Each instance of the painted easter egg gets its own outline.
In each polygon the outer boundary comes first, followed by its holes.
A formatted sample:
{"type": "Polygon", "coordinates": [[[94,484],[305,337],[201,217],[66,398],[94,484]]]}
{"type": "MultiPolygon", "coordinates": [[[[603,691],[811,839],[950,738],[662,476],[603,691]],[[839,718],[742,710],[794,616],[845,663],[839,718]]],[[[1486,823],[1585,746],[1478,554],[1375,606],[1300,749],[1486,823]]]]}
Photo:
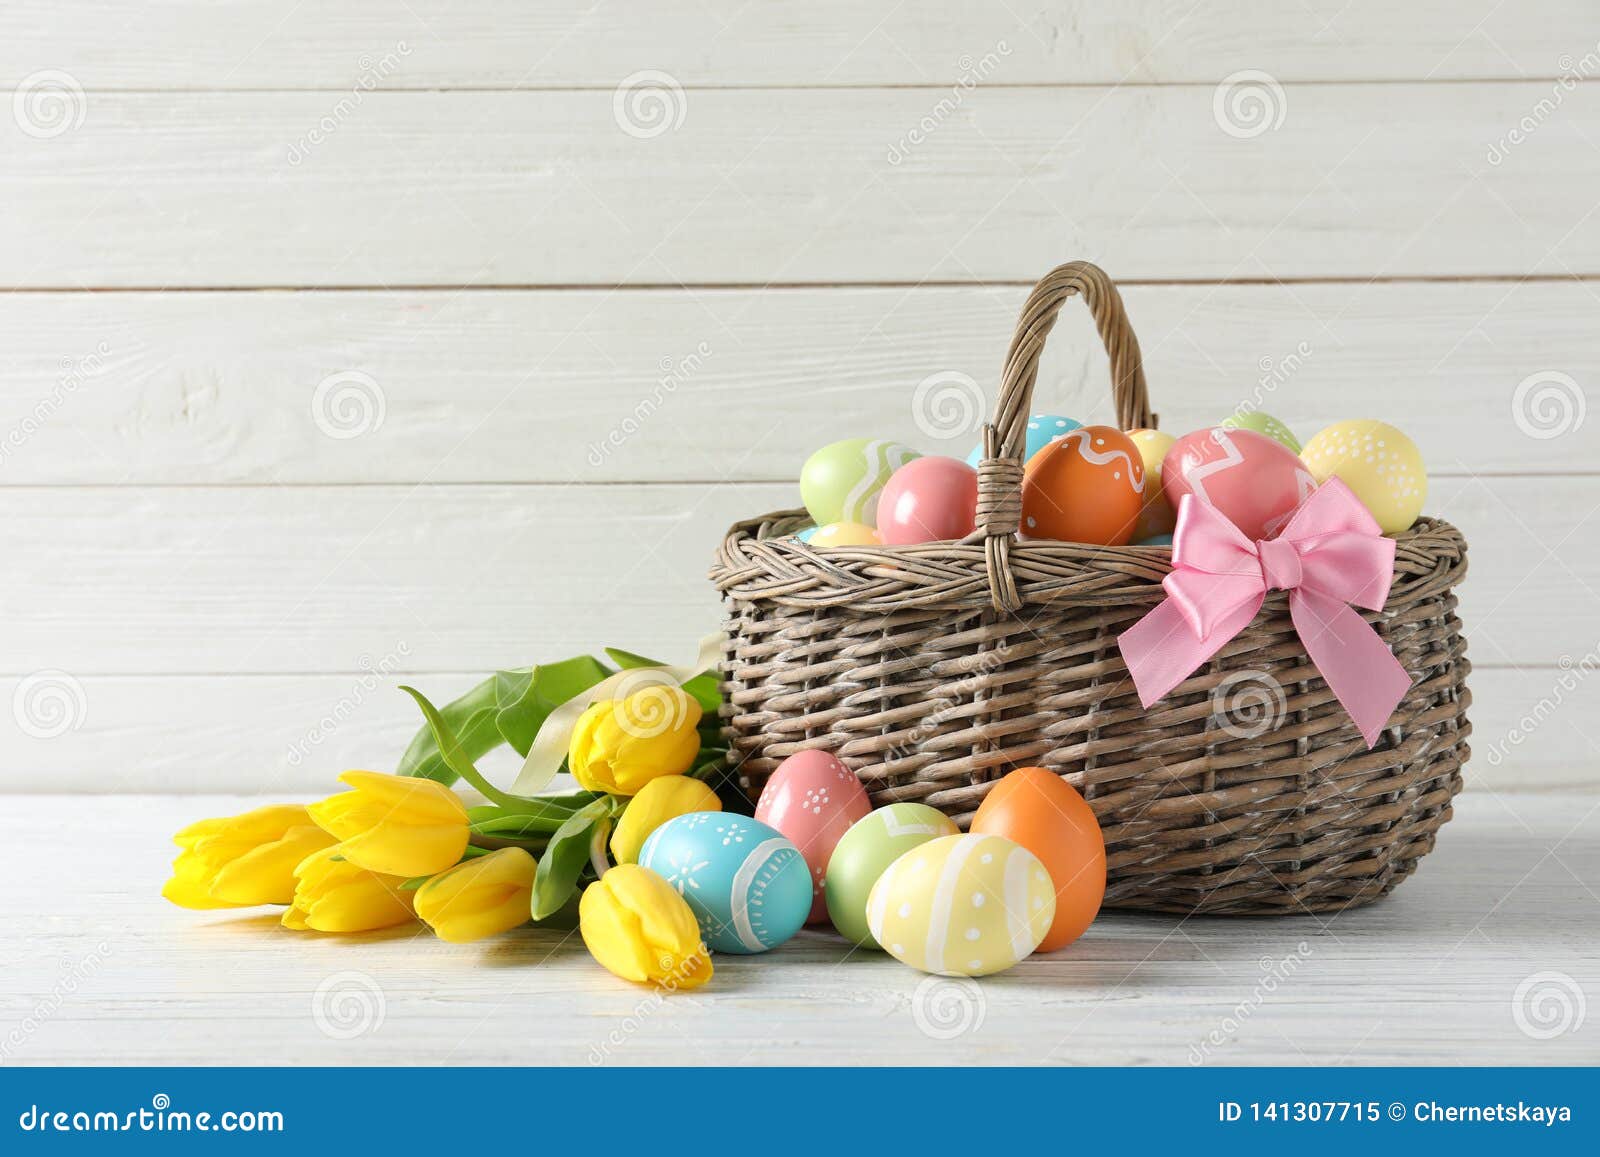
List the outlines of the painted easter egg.
{"type": "Polygon", "coordinates": [[[1278,442],[1252,431],[1215,428],[1190,433],[1179,439],[1168,453],[1163,463],[1163,490],[1175,512],[1183,495],[1190,494],[1217,509],[1251,539],[1268,539],[1278,534],[1304,499],[1315,489],[1316,482],[1300,458],[1278,442]]]}
{"type": "Polygon", "coordinates": [[[868,923],[873,935],[890,954],[914,968],[941,975],[982,976],[1008,969],[1035,950],[1049,929],[1055,914],[1055,889],[1046,867],[1033,853],[1010,840],[995,835],[971,834],[938,838],[904,854],[886,869],[872,890],[868,906],[868,923]]]}
{"type": "Polygon", "coordinates": [[[871,812],[848,830],[835,847],[826,872],[825,895],[828,915],[836,930],[850,940],[865,947],[879,947],[867,924],[867,905],[872,888],[889,865],[910,850],[937,838],[959,834],[958,826],[943,813],[927,805],[915,803],[895,803],[871,812]]]}
{"type": "Polygon", "coordinates": [[[804,859],[793,843],[768,825],[747,817],[719,812],[694,812],[666,821],[646,839],[637,862],[660,875],[686,899],[698,922],[704,942],[715,951],[742,954],[765,952],[791,938],[804,924],[812,904],[812,880],[804,859]]]}
{"type": "Polygon", "coordinates": [[[1427,478],[1421,453],[1409,437],[1393,426],[1370,419],[1339,422],[1318,432],[1304,447],[1301,457],[1319,484],[1337,475],[1367,507],[1386,535],[1407,529],[1421,513],[1427,494],[1427,478]]]}
{"type": "Polygon", "coordinates": [[[821,548],[853,546],[883,546],[883,539],[875,529],[858,523],[841,522],[829,524],[814,529],[807,541],[810,545],[821,548]]]}
{"type": "Polygon", "coordinates": [[[1257,410],[1241,410],[1220,422],[1219,426],[1228,429],[1244,429],[1265,435],[1297,454],[1301,452],[1301,444],[1287,426],[1274,417],[1257,410]]]}
{"type": "Polygon", "coordinates": [[[1138,447],[1144,469],[1144,501],[1133,535],[1134,541],[1141,541],[1153,536],[1171,533],[1175,526],[1175,513],[1165,499],[1161,484],[1161,470],[1164,457],[1176,440],[1172,435],[1152,429],[1138,429],[1128,432],[1129,439],[1138,447]]]}
{"type": "MultiPolygon", "coordinates": [[[[1050,442],[1081,426],[1080,422],[1063,416],[1046,414],[1036,414],[1029,418],[1026,429],[1026,440],[1022,462],[1027,462],[1050,442]]],[[[982,459],[982,445],[980,442],[969,454],[966,460],[969,465],[976,467],[982,459]]]]}
{"type": "Polygon", "coordinates": [[[1056,898],[1054,918],[1037,950],[1047,952],[1060,948],[1079,938],[1098,914],[1104,895],[1107,869],[1104,839],[1095,814],[1081,795],[1058,775],[1037,766],[1012,770],[989,789],[972,821],[971,833],[999,836],[1019,844],[1037,856],[1051,876],[1056,898]]]}
{"type": "Polygon", "coordinates": [[[1123,545],[1131,540],[1143,504],[1144,468],[1140,451],[1126,434],[1110,426],[1081,426],[1045,447],[1025,468],[1022,495],[1022,533],[1024,537],[1104,545],[1123,545]]]}
{"type": "Polygon", "coordinates": [[[812,454],[803,467],[800,480],[802,502],[819,527],[846,521],[875,527],[879,494],[894,472],[904,464],[919,457],[916,451],[893,441],[866,439],[850,439],[830,444],[812,454]]]}
{"type": "Polygon", "coordinates": [[[795,532],[795,536],[799,541],[809,543],[819,528],[814,525],[795,532]]]}
{"type": "Polygon", "coordinates": [[[786,758],[767,781],[755,809],[755,818],[771,826],[795,844],[806,861],[812,877],[812,904],[807,923],[821,923],[828,920],[824,887],[827,868],[835,848],[847,831],[872,810],[867,794],[858,777],[831,753],[809,749],[786,758]]]}
{"type": "Polygon", "coordinates": [[[979,476],[974,468],[951,457],[925,456],[914,460],[896,470],[879,495],[877,530],[887,545],[900,545],[961,539],[975,529],[979,476]]]}
{"type": "Polygon", "coordinates": [[[1137,540],[1134,545],[1145,546],[1160,546],[1171,547],[1173,544],[1173,535],[1169,533],[1165,534],[1153,535],[1143,539],[1137,540]]]}

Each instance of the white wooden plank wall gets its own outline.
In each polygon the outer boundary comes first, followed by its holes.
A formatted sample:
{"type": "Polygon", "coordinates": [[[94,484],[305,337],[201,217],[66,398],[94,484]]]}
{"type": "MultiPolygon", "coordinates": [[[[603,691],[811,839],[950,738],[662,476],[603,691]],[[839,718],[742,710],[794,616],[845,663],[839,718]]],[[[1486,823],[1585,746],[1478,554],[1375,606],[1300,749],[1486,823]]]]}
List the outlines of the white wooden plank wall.
{"type": "MultiPolygon", "coordinates": [[[[1025,287],[1057,261],[1088,256],[1123,280],[1164,427],[1182,432],[1254,400],[1306,436],[1337,417],[1383,416],[1411,432],[1433,467],[1432,509],[1463,526],[1474,552],[1461,606],[1472,636],[1478,755],[1468,782],[1494,791],[1600,789],[1593,724],[1600,659],[1600,419],[1585,412],[1600,373],[1600,12],[1581,0],[1308,0],[1288,7],[1221,0],[977,4],[820,0],[803,8],[722,0],[576,5],[545,0],[234,0],[19,0],[0,9],[0,254],[0,601],[0,791],[315,791],[345,765],[389,766],[415,721],[393,684],[409,678],[447,698],[482,672],[616,643],[677,659],[716,618],[704,567],[727,522],[796,501],[793,480],[808,450],[835,437],[881,433],[961,455],[976,437],[1025,287]],[[933,373],[959,383],[937,413],[912,401],[933,373]]],[[[1082,311],[1070,311],[1047,353],[1037,406],[1107,421],[1105,358],[1082,311]]]]}

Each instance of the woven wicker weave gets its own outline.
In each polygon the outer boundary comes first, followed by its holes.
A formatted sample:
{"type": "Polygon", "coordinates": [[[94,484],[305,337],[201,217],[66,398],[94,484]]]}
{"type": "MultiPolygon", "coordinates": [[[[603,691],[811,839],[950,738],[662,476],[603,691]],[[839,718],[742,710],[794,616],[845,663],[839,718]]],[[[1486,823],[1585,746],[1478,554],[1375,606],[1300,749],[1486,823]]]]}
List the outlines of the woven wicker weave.
{"type": "Polygon", "coordinates": [[[1376,899],[1408,876],[1448,818],[1469,749],[1467,662],[1453,588],[1465,575],[1465,542],[1454,526],[1426,516],[1398,537],[1395,581],[1382,614],[1366,614],[1414,681],[1372,751],[1308,659],[1291,623],[1284,592],[1272,592],[1258,618],[1207,665],[1148,711],[1140,706],[1115,638],[1161,599],[1170,550],[1017,540],[1022,449],[1040,353],[1063,303],[1080,294],[1091,309],[1110,357],[1119,426],[1153,427],[1137,343],[1114,285],[1096,266],[1072,262],[1042,279],[1026,302],[1004,369],[996,419],[983,432],[978,534],[963,542],[900,547],[815,549],[792,536],[810,521],[803,510],[776,512],[732,527],[711,570],[727,609],[723,724],[746,787],[754,795],[782,758],[812,747],[834,752],[861,776],[875,805],[908,800],[931,803],[965,825],[993,782],[1013,767],[1036,764],[1056,770],[1088,799],[1105,831],[1109,870],[1107,906],[1189,913],[1269,914],[1336,910],[1376,899]]]}

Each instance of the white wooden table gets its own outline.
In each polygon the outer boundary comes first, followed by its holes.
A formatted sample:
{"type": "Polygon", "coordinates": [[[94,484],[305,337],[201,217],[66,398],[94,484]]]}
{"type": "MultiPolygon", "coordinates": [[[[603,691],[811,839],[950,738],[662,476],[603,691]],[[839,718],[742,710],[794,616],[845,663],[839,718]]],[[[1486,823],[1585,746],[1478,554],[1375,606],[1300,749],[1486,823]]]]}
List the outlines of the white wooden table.
{"type": "Polygon", "coordinates": [[[711,986],[663,1000],[611,977],[591,961],[577,936],[527,931],[479,945],[451,946],[411,931],[344,938],[285,933],[268,914],[182,912],[158,898],[173,831],[192,818],[238,810],[255,802],[238,796],[9,797],[0,804],[0,973],[0,1059],[3,1063],[530,1064],[1057,1063],[1080,1064],[1574,1064],[1600,1061],[1600,1009],[1585,1017],[1588,998],[1600,998],[1600,795],[1481,794],[1463,796],[1435,854],[1387,901],[1331,919],[1189,919],[1107,913],[1075,947],[978,983],[927,979],[876,953],[850,953],[834,936],[809,932],[765,957],[718,957],[711,986]]]}

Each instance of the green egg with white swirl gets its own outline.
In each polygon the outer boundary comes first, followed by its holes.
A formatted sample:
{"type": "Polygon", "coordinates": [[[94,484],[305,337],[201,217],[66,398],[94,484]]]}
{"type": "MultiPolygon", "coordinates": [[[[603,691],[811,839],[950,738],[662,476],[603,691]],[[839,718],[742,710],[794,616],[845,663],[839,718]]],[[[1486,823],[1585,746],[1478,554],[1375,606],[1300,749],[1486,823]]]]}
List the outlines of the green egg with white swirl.
{"type": "Polygon", "coordinates": [[[878,499],[883,488],[895,470],[921,455],[916,451],[891,440],[856,438],[832,443],[813,453],[803,467],[800,480],[802,502],[819,527],[840,522],[852,522],[876,528],[878,499]]]}

